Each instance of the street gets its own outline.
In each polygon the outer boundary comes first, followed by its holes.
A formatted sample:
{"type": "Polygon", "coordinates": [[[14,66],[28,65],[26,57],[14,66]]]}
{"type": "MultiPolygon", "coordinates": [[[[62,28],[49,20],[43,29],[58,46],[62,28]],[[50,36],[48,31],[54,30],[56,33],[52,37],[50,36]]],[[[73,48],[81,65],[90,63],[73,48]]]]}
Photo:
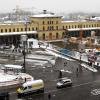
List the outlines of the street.
{"type": "MultiPolygon", "coordinates": [[[[56,62],[55,66],[50,67],[46,66],[44,67],[41,66],[37,67],[32,67],[32,64],[28,64],[26,60],[27,67],[26,68],[28,73],[34,77],[34,79],[43,79],[45,83],[45,89],[44,93],[40,94],[36,94],[30,95],[23,97],[22,96],[22,100],[49,100],[48,97],[49,92],[51,95],[51,100],[99,100],[100,96],[99,90],[100,86],[100,72],[98,68],[98,72],[95,73],[86,69],[83,66],[82,69],[77,72],[77,68],[79,68],[79,63],[76,61],[68,61],[61,58],[58,58],[56,61],[56,62]],[[67,77],[71,79],[73,83],[72,86],[73,87],[68,87],[60,89],[58,89],[56,88],[56,84],[59,79],[59,70],[63,70],[62,73],[62,77],[67,77]],[[66,62],[66,65],[63,64],[66,62]]],[[[17,100],[17,97],[15,89],[10,89],[10,100],[17,100]]]]}

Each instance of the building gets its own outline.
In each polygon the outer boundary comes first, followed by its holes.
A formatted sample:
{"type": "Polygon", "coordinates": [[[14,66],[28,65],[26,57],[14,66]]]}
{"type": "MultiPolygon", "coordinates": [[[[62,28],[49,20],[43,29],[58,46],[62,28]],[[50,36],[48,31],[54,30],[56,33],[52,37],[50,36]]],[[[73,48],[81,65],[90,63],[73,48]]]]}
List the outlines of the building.
{"type": "Polygon", "coordinates": [[[34,15],[30,17],[28,22],[17,22],[19,21],[15,22],[12,22],[0,23],[0,44],[12,44],[12,42],[15,46],[16,45],[20,43],[20,37],[22,34],[26,34],[28,37],[29,38],[35,38],[39,40],[45,40],[43,41],[54,40],[63,39],[65,34],[65,33],[70,36],[74,36],[78,37],[80,34],[80,30],[84,31],[83,32],[83,35],[84,37],[89,36],[91,35],[91,31],[95,31],[96,33],[96,35],[100,35],[100,21],[96,21],[92,20],[94,21],[87,20],[89,21],[83,20],[85,21],[63,21],[62,16],[58,16],[52,13],[47,13],[45,9],[43,13],[38,15],[34,15]]]}

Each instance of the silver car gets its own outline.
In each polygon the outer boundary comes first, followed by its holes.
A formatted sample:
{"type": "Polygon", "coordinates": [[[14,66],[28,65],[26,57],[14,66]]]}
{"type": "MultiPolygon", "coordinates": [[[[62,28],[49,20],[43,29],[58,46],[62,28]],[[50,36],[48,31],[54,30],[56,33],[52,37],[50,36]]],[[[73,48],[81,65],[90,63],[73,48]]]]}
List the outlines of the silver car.
{"type": "Polygon", "coordinates": [[[72,82],[71,79],[65,78],[61,78],[57,83],[57,88],[61,88],[69,86],[72,86],[72,82]]]}

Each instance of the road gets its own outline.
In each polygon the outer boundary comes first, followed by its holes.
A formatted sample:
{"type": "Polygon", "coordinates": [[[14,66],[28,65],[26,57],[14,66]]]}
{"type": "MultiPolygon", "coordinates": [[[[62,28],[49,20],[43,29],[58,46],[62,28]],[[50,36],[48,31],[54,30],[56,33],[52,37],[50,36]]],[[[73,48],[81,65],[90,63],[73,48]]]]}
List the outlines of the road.
{"type": "MultiPolygon", "coordinates": [[[[36,67],[32,67],[32,62],[30,65],[27,61],[26,64],[27,73],[28,73],[34,77],[36,79],[43,79],[45,83],[45,90],[43,94],[40,94],[36,95],[36,94],[24,97],[22,97],[22,100],[48,100],[48,94],[51,93],[51,100],[100,100],[100,72],[98,68],[98,72],[95,73],[88,70],[84,68],[80,69],[78,73],[77,70],[78,67],[79,69],[79,63],[76,61],[69,61],[59,58],[56,61],[56,62],[55,66],[49,67],[48,66],[42,67],[43,66],[36,67]],[[58,89],[56,88],[56,84],[59,78],[59,70],[63,70],[62,77],[66,77],[70,78],[73,82],[73,83],[72,87],[62,88],[64,89],[58,89]]],[[[10,90],[10,100],[17,100],[17,96],[15,90],[16,89],[8,89],[9,92],[10,90]]],[[[17,61],[16,63],[18,63],[17,61]]]]}

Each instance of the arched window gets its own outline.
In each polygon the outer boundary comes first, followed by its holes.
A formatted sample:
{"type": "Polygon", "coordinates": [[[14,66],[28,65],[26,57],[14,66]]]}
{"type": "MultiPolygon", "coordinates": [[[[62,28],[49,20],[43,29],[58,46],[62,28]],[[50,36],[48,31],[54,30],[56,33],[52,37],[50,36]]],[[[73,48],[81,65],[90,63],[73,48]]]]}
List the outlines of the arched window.
{"type": "Polygon", "coordinates": [[[7,32],[7,29],[5,29],[5,32],[7,32]]]}
{"type": "Polygon", "coordinates": [[[59,37],[59,34],[57,32],[56,34],[56,39],[60,38],[59,37]]]}
{"type": "Polygon", "coordinates": [[[57,31],[58,30],[58,26],[56,26],[57,31]]]}
{"type": "Polygon", "coordinates": [[[21,31],[23,31],[23,28],[21,28],[21,31]]]}
{"type": "Polygon", "coordinates": [[[32,27],[32,31],[34,31],[34,27],[32,27]]]}
{"type": "Polygon", "coordinates": [[[3,29],[1,29],[1,33],[3,33],[3,29]]]}
{"type": "Polygon", "coordinates": [[[11,32],[11,29],[9,29],[9,32],[11,32]]]}
{"type": "Polygon", "coordinates": [[[52,33],[49,33],[49,39],[52,40],[52,33]]]}
{"type": "Polygon", "coordinates": [[[43,22],[43,26],[45,24],[44,20],[43,22]]]}
{"type": "Polygon", "coordinates": [[[13,32],[15,32],[15,28],[14,27],[13,32]]]}
{"type": "Polygon", "coordinates": [[[43,25],[43,30],[44,32],[45,28],[43,25]]]}
{"type": "Polygon", "coordinates": [[[45,33],[43,33],[43,40],[45,40],[45,33]]]}
{"type": "Polygon", "coordinates": [[[19,28],[17,28],[17,32],[19,32],[19,28]]]}
{"type": "Polygon", "coordinates": [[[65,32],[62,33],[62,38],[64,38],[65,32]]]}

